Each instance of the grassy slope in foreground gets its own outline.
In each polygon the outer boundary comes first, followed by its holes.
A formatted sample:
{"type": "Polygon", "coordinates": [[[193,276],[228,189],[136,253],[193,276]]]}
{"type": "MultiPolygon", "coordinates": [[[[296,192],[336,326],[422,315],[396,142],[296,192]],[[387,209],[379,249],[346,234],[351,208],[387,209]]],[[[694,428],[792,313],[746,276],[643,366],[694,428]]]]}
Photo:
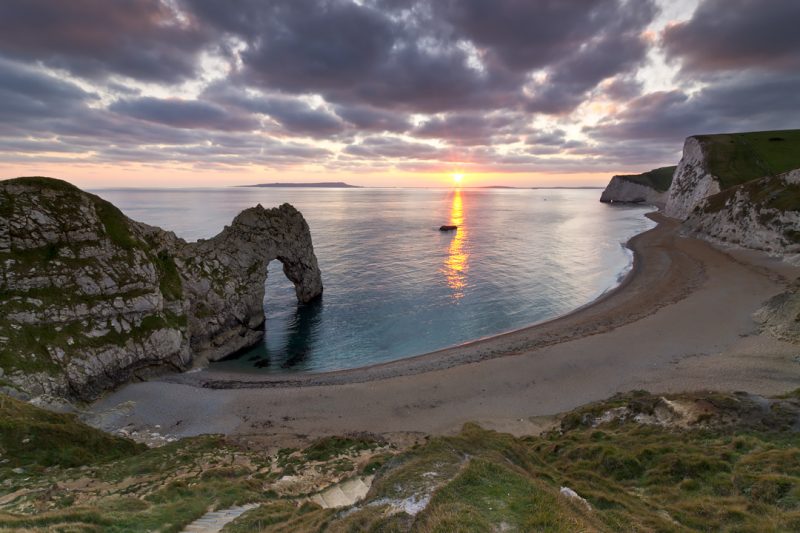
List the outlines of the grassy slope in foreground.
{"type": "Polygon", "coordinates": [[[660,192],[666,192],[671,184],[673,175],[676,168],[675,166],[668,166],[655,169],[641,174],[633,175],[620,175],[618,177],[627,181],[646,186],[654,189],[660,192]]]}
{"type": "Polygon", "coordinates": [[[775,131],[707,135],[696,136],[703,144],[706,150],[709,171],[719,178],[721,190],[764,176],[780,174],[800,167],[800,130],[779,130],[775,131]]]}
{"type": "MultiPolygon", "coordinates": [[[[671,396],[666,399],[643,393],[631,393],[573,411],[563,417],[560,429],[538,437],[515,438],[467,424],[458,436],[430,438],[426,443],[401,451],[363,437],[322,439],[305,450],[282,450],[274,456],[242,448],[219,436],[187,439],[148,451],[116,438],[107,448],[125,447],[126,457],[104,454],[90,443],[74,443],[97,458],[76,469],[74,461],[44,468],[37,457],[25,456],[14,443],[20,432],[3,442],[2,456],[25,470],[22,474],[2,465],[0,489],[0,529],[92,531],[177,531],[209,510],[250,502],[262,503],[227,526],[225,531],[422,531],[676,531],[699,530],[783,531],[800,529],[800,439],[797,430],[800,394],[771,400],[751,396],[710,393],[671,396]],[[365,501],[345,509],[323,509],[307,501],[306,494],[345,477],[374,472],[378,473],[365,501]],[[559,493],[560,486],[568,486],[588,501],[590,508],[559,493]],[[292,488],[278,481],[288,474],[299,481],[292,488]],[[413,516],[401,509],[413,507],[420,511],[413,516]]],[[[27,405],[3,399],[3,421],[24,419],[34,427],[43,427],[51,415],[27,405]]],[[[110,438],[67,417],[53,427],[56,436],[77,428],[95,438],[110,438]]],[[[46,445],[47,433],[37,431],[25,436],[28,449],[46,445]]]]}

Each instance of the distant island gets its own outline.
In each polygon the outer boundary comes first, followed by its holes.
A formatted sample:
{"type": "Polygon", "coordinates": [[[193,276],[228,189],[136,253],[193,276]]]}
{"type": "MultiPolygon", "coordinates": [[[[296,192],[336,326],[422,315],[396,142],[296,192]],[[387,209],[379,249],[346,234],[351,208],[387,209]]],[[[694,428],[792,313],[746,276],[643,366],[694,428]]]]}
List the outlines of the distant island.
{"type": "Polygon", "coordinates": [[[289,182],[284,183],[278,182],[273,183],[267,183],[247,185],[240,185],[237,187],[251,187],[274,188],[284,187],[293,188],[309,188],[313,187],[320,188],[362,188],[362,187],[349,184],[342,182],[317,182],[311,183],[289,182]]]}

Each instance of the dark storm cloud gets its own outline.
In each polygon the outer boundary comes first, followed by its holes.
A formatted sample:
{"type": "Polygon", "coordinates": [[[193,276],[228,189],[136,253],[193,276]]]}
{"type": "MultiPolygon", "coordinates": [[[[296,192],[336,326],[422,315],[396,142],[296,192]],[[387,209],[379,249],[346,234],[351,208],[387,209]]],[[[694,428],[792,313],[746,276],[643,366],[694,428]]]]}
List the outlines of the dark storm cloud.
{"type": "Polygon", "coordinates": [[[32,158],[38,153],[84,153],[89,160],[118,163],[163,161],[226,167],[254,164],[281,167],[311,162],[333,168],[377,168],[401,160],[405,169],[463,161],[478,168],[518,171],[573,171],[654,161],[668,163],[683,137],[694,133],[793,126],[800,104],[800,35],[793,28],[800,16],[800,1],[703,0],[691,19],[667,28],[660,44],[669,58],[682,67],[671,90],[643,95],[637,72],[655,41],[643,33],[657,13],[653,0],[227,0],[69,0],[4,0],[0,6],[0,158],[32,158]],[[590,98],[613,102],[614,113],[584,131],[590,138],[577,142],[558,129],[581,117],[569,114],[590,98]],[[312,144],[323,138],[346,148],[332,152],[312,144]],[[157,98],[153,95],[174,94],[177,98],[157,98]]]}
{"type": "Polygon", "coordinates": [[[614,0],[580,0],[576,1],[548,0],[533,2],[525,0],[448,0],[435,3],[436,8],[443,17],[450,21],[459,32],[513,70],[525,71],[544,67],[574,52],[576,48],[591,38],[599,28],[612,21],[617,14],[618,2],[614,0]]]}
{"type": "Polygon", "coordinates": [[[681,60],[685,71],[700,72],[748,69],[748,68],[789,71],[800,69],[800,33],[797,28],[800,17],[800,2],[792,0],[703,0],[690,20],[676,24],[666,29],[663,36],[663,41],[668,57],[681,60]]]}
{"type": "MultiPolygon", "coordinates": [[[[566,54],[563,59],[554,63],[545,82],[534,88],[535,93],[527,105],[529,111],[551,114],[559,114],[571,111],[586,99],[587,93],[603,81],[619,74],[633,71],[645,58],[648,48],[647,43],[642,35],[642,31],[653,19],[658,11],[651,2],[628,2],[623,9],[617,9],[615,18],[607,22],[588,39],[575,52],[566,54]]],[[[603,5],[603,12],[610,7],[603,5]]]]}
{"type": "Polygon", "coordinates": [[[486,61],[498,60],[512,70],[525,72],[551,66],[574,54],[582,47],[596,43],[599,37],[607,38],[617,32],[639,31],[643,23],[649,22],[657,11],[652,0],[539,0],[535,2],[524,0],[445,0],[426,2],[402,1],[396,2],[407,8],[429,5],[438,21],[437,32],[448,32],[451,40],[468,40],[474,44],[486,61]]]}
{"type": "Polygon", "coordinates": [[[742,74],[723,83],[709,86],[692,95],[688,95],[678,90],[651,93],[634,100],[623,113],[588,131],[595,137],[601,139],[644,139],[665,140],[673,143],[689,135],[730,131],[748,131],[797,127],[797,109],[800,109],[800,74],[766,79],[757,74],[742,74]]]}
{"type": "Polygon", "coordinates": [[[192,76],[196,71],[196,55],[209,42],[210,34],[194,25],[191,20],[182,20],[165,3],[158,0],[74,0],[62,1],[40,0],[3,0],[0,4],[0,51],[8,56],[26,60],[37,61],[86,77],[105,77],[111,74],[120,74],[144,80],[170,82],[192,76]]]}
{"type": "Polygon", "coordinates": [[[108,107],[111,111],[134,118],[180,128],[195,128],[225,130],[252,130],[258,127],[258,122],[251,116],[235,114],[217,105],[197,100],[165,99],[149,97],[119,100],[108,107]]]}
{"type": "Polygon", "coordinates": [[[62,116],[82,107],[86,101],[93,100],[95,96],[70,83],[42,73],[34,69],[0,58],[0,121],[27,121],[34,118],[39,119],[43,117],[62,116]]]}
{"type": "Polygon", "coordinates": [[[507,72],[471,68],[468,64],[468,53],[453,40],[447,40],[439,31],[441,23],[419,12],[410,19],[396,20],[368,3],[360,5],[344,0],[315,1],[296,0],[271,4],[260,17],[263,23],[254,34],[248,26],[242,33],[251,44],[242,54],[245,77],[262,88],[304,93],[319,93],[335,104],[369,104],[376,107],[401,109],[406,111],[427,112],[504,103],[519,87],[522,78],[507,72]]]}

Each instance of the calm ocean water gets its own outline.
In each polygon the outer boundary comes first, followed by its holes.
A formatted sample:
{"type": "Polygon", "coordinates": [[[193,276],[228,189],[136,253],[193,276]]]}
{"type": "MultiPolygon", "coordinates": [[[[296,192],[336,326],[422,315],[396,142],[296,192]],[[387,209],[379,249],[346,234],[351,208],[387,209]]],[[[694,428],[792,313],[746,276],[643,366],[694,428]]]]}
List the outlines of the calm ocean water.
{"type": "Polygon", "coordinates": [[[265,341],[240,357],[214,364],[215,368],[259,372],[318,371],[351,368],[415,355],[533,324],[571,311],[614,287],[631,266],[631,253],[622,246],[632,236],[653,226],[643,215],[649,208],[608,206],[598,201],[600,190],[498,190],[225,188],[189,190],[102,190],[94,192],[119,206],[129,217],[170,230],[188,240],[212,237],[241,210],[259,203],[267,207],[289,202],[302,211],[309,224],[325,287],[321,303],[298,307],[292,285],[283,275],[279,261],[270,263],[265,304],[267,320],[265,341]],[[437,230],[441,224],[458,224],[458,232],[442,233],[437,230]]]}

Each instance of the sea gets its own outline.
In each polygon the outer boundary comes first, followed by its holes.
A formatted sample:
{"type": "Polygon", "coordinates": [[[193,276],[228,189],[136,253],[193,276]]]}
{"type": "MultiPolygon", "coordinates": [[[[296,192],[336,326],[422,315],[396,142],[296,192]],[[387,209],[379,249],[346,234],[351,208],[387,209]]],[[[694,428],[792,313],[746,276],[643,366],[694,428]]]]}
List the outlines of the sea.
{"type": "Polygon", "coordinates": [[[632,255],[624,243],[655,224],[644,216],[652,208],[601,204],[597,189],[557,189],[271,188],[231,187],[195,189],[106,189],[92,191],[118,206],[128,217],[172,231],[187,240],[213,237],[242,210],[260,203],[267,208],[289,202],[302,212],[310,226],[314,247],[323,276],[324,294],[320,300],[303,306],[297,303],[294,290],[277,260],[269,264],[265,298],[266,330],[263,342],[233,357],[211,365],[211,370],[263,373],[319,372],[353,368],[405,358],[517,329],[561,316],[588,303],[617,286],[632,266],[632,255]],[[439,232],[440,225],[458,225],[457,231],[439,232]]]}

